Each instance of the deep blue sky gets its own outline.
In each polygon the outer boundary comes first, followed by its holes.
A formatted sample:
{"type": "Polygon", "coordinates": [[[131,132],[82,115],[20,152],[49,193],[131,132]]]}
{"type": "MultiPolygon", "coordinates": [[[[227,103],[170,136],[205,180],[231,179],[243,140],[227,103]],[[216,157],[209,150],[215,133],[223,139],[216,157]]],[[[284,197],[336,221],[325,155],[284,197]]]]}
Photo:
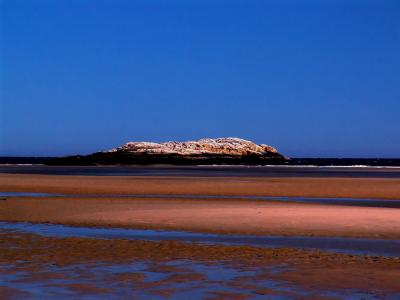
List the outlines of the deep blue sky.
{"type": "Polygon", "coordinates": [[[369,0],[349,1],[250,1],[211,1],[53,0],[2,0],[1,5],[1,121],[0,126],[1,148],[0,155],[61,155],[91,152],[111,148],[131,140],[186,140],[208,137],[236,136],[273,145],[288,156],[339,157],[400,157],[400,1],[369,0]]]}

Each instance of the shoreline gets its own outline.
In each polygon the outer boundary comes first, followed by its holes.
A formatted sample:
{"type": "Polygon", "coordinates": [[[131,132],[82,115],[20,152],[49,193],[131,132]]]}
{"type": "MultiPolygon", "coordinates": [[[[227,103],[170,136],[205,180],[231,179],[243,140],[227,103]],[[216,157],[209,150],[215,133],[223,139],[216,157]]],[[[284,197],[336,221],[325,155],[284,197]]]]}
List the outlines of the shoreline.
{"type": "MultiPolygon", "coordinates": [[[[229,164],[209,164],[187,165],[165,164],[133,165],[73,165],[69,166],[65,165],[54,165],[34,163],[0,163],[0,167],[15,166],[37,166],[60,167],[150,167],[148,168],[157,167],[217,167],[241,167],[245,168],[274,167],[305,167],[328,168],[391,168],[400,168],[400,166],[396,165],[369,165],[365,164],[345,165],[327,165],[305,164],[267,164],[263,165],[229,164]]],[[[396,160],[400,160],[398,157],[396,160]]]]}
{"type": "Polygon", "coordinates": [[[270,178],[291,178],[304,177],[309,178],[313,177],[318,178],[387,178],[400,179],[400,168],[372,167],[362,167],[330,166],[320,167],[298,166],[255,166],[223,165],[183,166],[170,165],[132,166],[113,165],[107,166],[49,166],[43,165],[29,166],[25,165],[19,166],[16,165],[12,166],[0,166],[0,173],[6,174],[55,175],[94,176],[117,176],[152,177],[156,176],[161,177],[180,177],[178,176],[203,177],[207,178],[214,177],[247,177],[270,178]]]}

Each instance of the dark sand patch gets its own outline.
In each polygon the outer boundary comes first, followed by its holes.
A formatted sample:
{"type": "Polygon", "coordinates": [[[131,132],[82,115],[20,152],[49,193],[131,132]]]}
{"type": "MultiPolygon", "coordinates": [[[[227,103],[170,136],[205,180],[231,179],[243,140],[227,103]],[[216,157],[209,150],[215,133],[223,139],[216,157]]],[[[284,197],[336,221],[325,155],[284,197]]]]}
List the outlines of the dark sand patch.
{"type": "Polygon", "coordinates": [[[123,273],[120,273],[110,278],[110,280],[115,281],[127,282],[134,283],[138,283],[143,282],[146,277],[145,274],[138,272],[127,272],[123,273]]]}
{"type": "Polygon", "coordinates": [[[107,293],[112,291],[111,289],[98,287],[94,285],[86,284],[82,284],[74,283],[76,284],[71,284],[67,286],[72,290],[77,292],[80,294],[98,294],[107,293]]]}
{"type": "Polygon", "coordinates": [[[252,298],[251,295],[239,293],[235,293],[223,291],[215,291],[211,293],[214,295],[207,298],[205,299],[216,300],[228,299],[237,300],[241,300],[250,299],[252,298]]]}
{"type": "Polygon", "coordinates": [[[19,299],[21,299],[26,298],[31,296],[31,294],[27,292],[19,290],[19,289],[7,287],[8,286],[1,286],[0,284],[0,298],[4,300],[19,299]]]}

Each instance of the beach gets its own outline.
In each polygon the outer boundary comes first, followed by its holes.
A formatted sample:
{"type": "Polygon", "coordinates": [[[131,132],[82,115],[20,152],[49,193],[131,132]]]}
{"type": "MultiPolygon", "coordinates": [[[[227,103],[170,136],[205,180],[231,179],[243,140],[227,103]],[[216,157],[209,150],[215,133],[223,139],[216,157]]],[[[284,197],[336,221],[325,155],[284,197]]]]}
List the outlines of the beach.
{"type": "Polygon", "coordinates": [[[231,196],[260,196],[319,197],[332,198],[336,197],[359,198],[400,199],[400,179],[286,178],[226,178],[166,177],[127,177],[27,175],[1,174],[1,191],[48,193],[80,196],[71,198],[61,196],[57,197],[18,197],[0,202],[0,220],[9,221],[42,222],[75,225],[98,226],[115,226],[199,231],[208,232],[274,235],[335,236],[381,238],[400,238],[400,209],[393,209],[382,207],[363,207],[339,205],[329,205],[329,199],[323,204],[317,204],[228,198],[231,196]],[[223,195],[223,199],[208,199],[202,196],[223,195]],[[194,199],[184,198],[185,194],[199,196],[194,199]],[[128,196],[124,198],[112,197],[113,194],[128,196]],[[172,195],[165,199],[162,195],[172,195]],[[90,198],[84,195],[96,195],[90,198]],[[175,199],[173,195],[181,196],[175,199]],[[136,194],[135,198],[128,197],[136,194]],[[151,197],[158,194],[158,198],[151,197]]]}
{"type": "MultiPolygon", "coordinates": [[[[386,199],[400,199],[400,175],[395,178],[367,178],[375,173],[369,173],[364,177],[319,177],[315,175],[299,177],[294,176],[288,177],[270,177],[232,176],[224,177],[183,175],[179,176],[170,175],[160,176],[135,176],[93,176],[87,175],[83,176],[67,175],[11,174],[4,168],[5,173],[0,173],[0,191],[80,194],[134,194],[209,195],[220,195],[231,196],[235,195],[264,196],[286,196],[325,197],[332,198],[336,197],[386,199]]],[[[400,168],[396,170],[396,174],[400,174],[400,168]]],[[[213,174],[213,171],[209,171],[205,174],[213,174]]]]}
{"type": "MultiPolygon", "coordinates": [[[[400,237],[400,209],[396,206],[400,198],[400,178],[309,177],[191,176],[111,176],[28,174],[15,174],[1,173],[0,178],[0,222],[7,225],[1,231],[2,273],[10,279],[17,270],[30,274],[24,283],[32,285],[60,280],[59,288],[73,290],[76,295],[106,295],[123,286],[127,291],[134,287],[141,297],[157,296],[162,299],[196,291],[202,295],[213,293],[213,299],[243,299],[277,295],[297,298],[302,295],[308,298],[330,299],[327,295],[344,297],[349,289],[361,291],[360,297],[368,293],[382,297],[400,293],[395,281],[400,275],[400,263],[396,243],[389,247],[394,254],[390,256],[378,254],[380,241],[398,241],[400,237]],[[332,246],[325,248],[302,246],[301,240],[285,246],[266,247],[268,238],[264,244],[236,243],[245,237],[310,238],[312,246],[314,238],[334,239],[332,246]],[[350,246],[357,241],[377,241],[375,248],[368,249],[375,255],[362,255],[362,246],[350,246]],[[126,228],[126,236],[108,236],[106,229],[96,234],[96,228],[126,228]],[[179,237],[180,231],[206,235],[204,240],[193,241],[179,237]],[[213,280],[209,269],[231,273],[233,278],[213,280]],[[45,224],[50,227],[29,232],[16,224],[45,224]],[[155,238],[143,235],[135,240],[135,230],[160,230],[155,238]],[[101,267],[107,279],[99,279],[97,274],[83,277],[82,272],[93,274],[101,267]],[[93,236],[78,233],[85,228],[93,228],[93,236]],[[163,239],[164,231],[166,236],[175,231],[176,238],[163,239]],[[297,198],[308,200],[318,199],[312,203],[296,202],[297,198]],[[84,278],[79,284],[72,280],[76,276],[84,278]],[[265,280],[278,283],[267,288],[265,280]],[[52,224],[68,226],[53,230],[52,224]],[[152,284],[146,282],[145,278],[153,278],[152,284]],[[14,265],[13,270],[7,269],[6,265],[14,265]],[[67,232],[75,228],[76,235],[67,232]],[[336,239],[349,239],[340,243],[336,239]],[[215,234],[210,241],[208,234],[215,234]],[[343,251],[338,250],[344,242],[343,251]],[[98,284],[105,289],[96,289],[98,284]],[[243,272],[249,275],[240,277],[243,272]],[[115,271],[117,267],[124,271],[115,271]]],[[[26,291],[14,283],[0,289],[10,299],[26,291]]]]}
{"type": "Polygon", "coordinates": [[[6,299],[31,296],[28,292],[21,291],[18,287],[33,286],[45,290],[51,287],[61,292],[70,291],[79,296],[92,295],[103,297],[114,295],[143,298],[173,298],[178,295],[189,296],[199,299],[205,294],[210,299],[244,299],[284,297],[291,299],[302,297],[309,299],[341,299],[349,294],[340,294],[341,289],[354,296],[354,291],[363,291],[357,295],[364,297],[375,295],[384,299],[399,292],[396,279],[400,274],[400,262],[398,258],[372,257],[289,249],[268,249],[245,247],[198,245],[176,242],[158,242],[130,241],[118,239],[109,240],[80,238],[56,238],[10,232],[2,232],[0,242],[0,263],[2,275],[10,277],[19,276],[18,282],[10,287],[0,286],[0,293],[6,299]],[[22,276],[23,272],[33,275],[22,276]],[[11,269],[6,267],[11,265],[15,266],[11,269]]]}

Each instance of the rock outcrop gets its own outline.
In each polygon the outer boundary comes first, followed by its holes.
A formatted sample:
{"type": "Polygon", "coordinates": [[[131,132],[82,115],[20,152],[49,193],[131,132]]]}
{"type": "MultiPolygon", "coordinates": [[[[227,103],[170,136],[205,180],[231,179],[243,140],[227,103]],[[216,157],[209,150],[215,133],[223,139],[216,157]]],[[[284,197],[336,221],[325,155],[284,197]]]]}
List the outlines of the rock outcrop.
{"type": "Polygon", "coordinates": [[[73,165],[99,165],[122,164],[172,164],[185,165],[208,164],[271,164],[284,162],[287,159],[277,151],[274,147],[263,144],[256,144],[247,140],[236,138],[205,138],[197,141],[156,143],[150,142],[130,142],[125,144],[120,147],[106,151],[94,153],[86,156],[73,156],[54,159],[50,164],[73,165]]]}
{"type": "Polygon", "coordinates": [[[219,138],[215,139],[207,138],[196,141],[178,142],[172,141],[174,142],[155,143],[151,142],[129,142],[120,147],[107,151],[110,152],[129,152],[133,153],[162,154],[191,155],[213,154],[228,155],[247,155],[251,154],[258,155],[263,155],[269,153],[277,153],[277,150],[273,147],[263,144],[258,145],[250,141],[237,138],[219,138]]]}

